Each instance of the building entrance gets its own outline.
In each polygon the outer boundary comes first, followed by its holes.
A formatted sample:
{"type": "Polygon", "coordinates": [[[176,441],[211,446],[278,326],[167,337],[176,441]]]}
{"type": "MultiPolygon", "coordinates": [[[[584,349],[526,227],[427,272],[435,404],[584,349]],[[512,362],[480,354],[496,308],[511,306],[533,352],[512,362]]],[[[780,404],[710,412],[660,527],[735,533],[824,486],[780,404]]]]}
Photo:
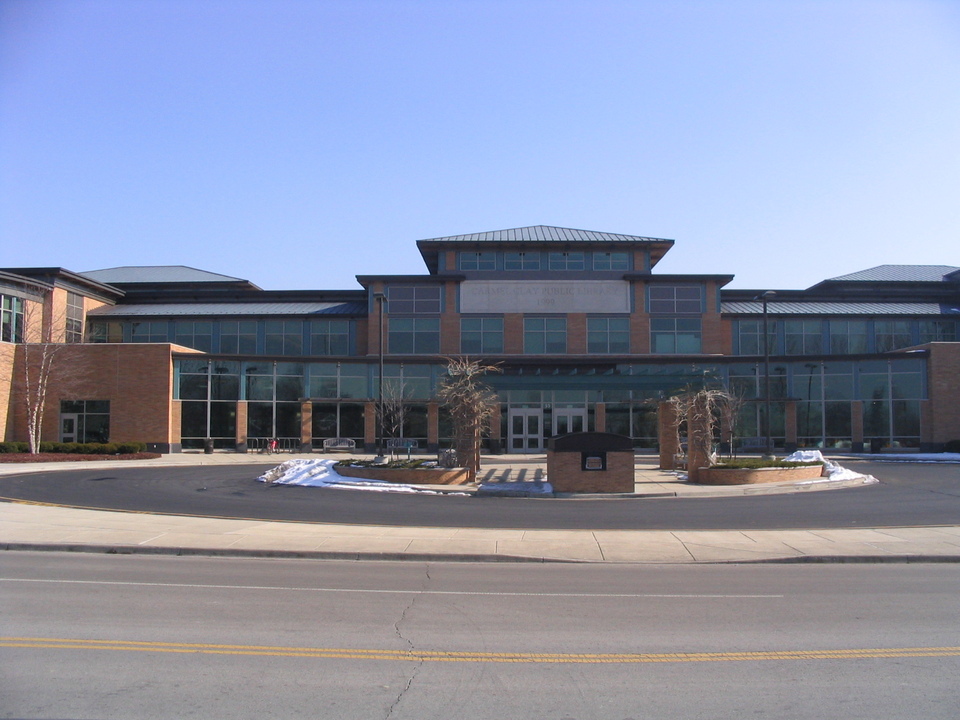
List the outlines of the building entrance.
{"type": "Polygon", "coordinates": [[[541,452],[543,447],[542,424],[542,410],[538,408],[511,408],[508,412],[508,453],[534,453],[541,452]]]}
{"type": "Polygon", "coordinates": [[[61,423],[60,442],[67,443],[77,442],[78,436],[78,414],[69,414],[65,413],[61,415],[61,423]]]}
{"type": "Polygon", "coordinates": [[[554,435],[563,435],[576,432],[585,432],[587,429],[587,413],[586,409],[580,408],[558,408],[554,410],[554,435]]]}

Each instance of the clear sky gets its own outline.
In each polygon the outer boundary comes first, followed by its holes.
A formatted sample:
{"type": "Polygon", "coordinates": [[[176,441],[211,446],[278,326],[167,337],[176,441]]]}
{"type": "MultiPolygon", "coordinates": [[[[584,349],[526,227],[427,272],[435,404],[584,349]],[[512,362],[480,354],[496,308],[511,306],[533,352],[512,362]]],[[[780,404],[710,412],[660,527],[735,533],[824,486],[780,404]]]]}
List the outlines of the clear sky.
{"type": "Polygon", "coordinates": [[[960,265],[960,1],[927,0],[634,0],[1,0],[0,5],[0,266],[62,266],[75,272],[124,265],[183,264],[250,280],[267,289],[356,289],[355,274],[424,274],[417,239],[541,224],[673,239],[677,242],[654,272],[736,274],[732,288],[803,288],[832,276],[883,264],[960,265]]]}

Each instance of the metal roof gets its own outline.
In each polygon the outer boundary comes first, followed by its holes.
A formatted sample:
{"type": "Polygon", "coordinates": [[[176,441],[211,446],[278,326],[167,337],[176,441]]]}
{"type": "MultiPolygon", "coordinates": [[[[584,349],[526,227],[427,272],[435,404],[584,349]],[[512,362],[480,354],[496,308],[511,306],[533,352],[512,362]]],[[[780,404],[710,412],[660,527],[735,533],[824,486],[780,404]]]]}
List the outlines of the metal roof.
{"type": "Polygon", "coordinates": [[[252,302],[250,303],[184,303],[138,304],[121,305],[97,308],[87,313],[90,318],[120,317],[215,316],[276,316],[307,315],[366,315],[367,307],[365,303],[305,302],[286,302],[282,303],[252,302]]]}
{"type": "MultiPolygon", "coordinates": [[[[955,315],[960,313],[960,308],[936,303],[911,303],[907,302],[891,303],[869,302],[830,302],[774,301],[768,303],[768,312],[772,315],[856,315],[860,316],[921,315],[955,315]]],[[[722,301],[721,312],[725,314],[739,314],[762,315],[762,303],[758,301],[722,301]]]]}
{"type": "Polygon", "coordinates": [[[119,283],[142,283],[146,284],[159,283],[201,283],[224,282],[246,282],[245,280],[180,265],[174,266],[125,266],[84,272],[80,274],[91,279],[108,284],[119,283]]]}
{"type": "Polygon", "coordinates": [[[491,242],[546,243],[569,242],[610,243],[673,243],[673,240],[575,229],[540,225],[526,227],[418,240],[418,243],[478,243],[491,242]]]}
{"type": "Polygon", "coordinates": [[[876,267],[829,279],[825,282],[943,282],[947,275],[960,271],[959,267],[938,265],[882,265],[876,267]]]}

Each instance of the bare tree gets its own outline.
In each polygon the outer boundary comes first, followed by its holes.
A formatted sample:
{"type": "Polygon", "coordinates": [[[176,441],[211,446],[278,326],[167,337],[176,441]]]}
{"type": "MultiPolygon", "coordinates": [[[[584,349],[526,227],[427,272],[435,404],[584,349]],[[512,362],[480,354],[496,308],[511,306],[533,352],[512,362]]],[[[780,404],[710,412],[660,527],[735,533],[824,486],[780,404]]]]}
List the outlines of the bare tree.
{"type": "Polygon", "coordinates": [[[739,431],[741,423],[741,413],[746,401],[743,393],[730,387],[715,397],[715,402],[721,421],[721,441],[728,444],[730,458],[736,457],[736,440],[739,436],[739,431]]]}
{"type": "Polygon", "coordinates": [[[481,380],[485,374],[501,371],[496,365],[484,365],[467,357],[447,359],[447,376],[443,379],[437,394],[439,400],[444,403],[451,417],[453,427],[454,441],[459,464],[467,469],[470,481],[475,480],[480,464],[480,448],[482,437],[489,429],[489,420],[500,403],[496,393],[481,380]]]}
{"type": "Polygon", "coordinates": [[[397,378],[383,379],[383,401],[377,404],[377,411],[383,433],[386,437],[395,438],[401,437],[403,428],[408,412],[408,407],[406,403],[406,386],[397,378]]]}

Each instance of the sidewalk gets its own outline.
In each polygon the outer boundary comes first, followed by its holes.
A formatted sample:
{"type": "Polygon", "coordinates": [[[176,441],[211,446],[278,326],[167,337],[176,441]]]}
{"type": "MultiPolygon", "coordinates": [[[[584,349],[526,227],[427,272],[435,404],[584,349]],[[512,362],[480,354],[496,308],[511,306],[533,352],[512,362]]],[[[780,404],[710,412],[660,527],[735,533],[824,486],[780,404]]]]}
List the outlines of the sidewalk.
{"type": "MultiPolygon", "coordinates": [[[[129,553],[380,560],[652,563],[809,562],[960,562],[960,527],[751,531],[704,531],[464,529],[436,527],[388,527],[237,520],[86,510],[21,503],[0,503],[0,549],[129,553]]],[[[655,457],[638,456],[636,494],[652,497],[677,497],[731,495],[759,492],[796,492],[826,489],[837,484],[828,483],[722,488],[692,486],[657,468],[655,457]]],[[[219,453],[208,455],[184,453],[138,464],[156,466],[271,463],[303,456],[291,455],[272,456],[219,453]]],[[[483,467],[505,482],[535,479],[543,464],[543,457],[508,458],[483,457],[483,467]]],[[[76,468],[76,463],[44,463],[32,466],[0,464],[1,474],[76,468]]],[[[116,466],[116,460],[103,463],[84,463],[83,467],[116,466]]]]}

